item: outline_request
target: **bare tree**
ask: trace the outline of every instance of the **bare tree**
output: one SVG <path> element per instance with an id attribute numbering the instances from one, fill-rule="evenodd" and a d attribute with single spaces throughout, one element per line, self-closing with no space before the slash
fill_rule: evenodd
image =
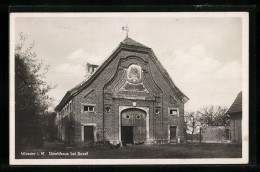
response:
<path id="1" fill-rule="evenodd" d="M 210 126 L 227 126 L 229 123 L 229 117 L 226 113 L 227 109 L 227 107 L 219 106 L 206 106 L 208 107 L 204 107 L 199 110 L 198 113 L 201 114 L 201 118 L 200 120 L 203 125 Z"/>
<path id="2" fill-rule="evenodd" d="M 192 137 L 192 143 L 194 139 L 194 134 L 198 132 L 201 124 L 200 121 L 201 118 L 199 113 L 197 112 L 186 112 L 185 115 L 185 120 L 186 134 L 187 132 L 191 133 Z"/>

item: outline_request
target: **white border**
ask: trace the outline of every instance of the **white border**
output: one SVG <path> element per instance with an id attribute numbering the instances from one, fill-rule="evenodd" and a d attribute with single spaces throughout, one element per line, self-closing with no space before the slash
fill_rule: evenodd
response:
<path id="1" fill-rule="evenodd" d="M 9 42 L 10 46 L 10 50 L 9 54 L 10 60 L 9 72 L 10 88 L 9 97 L 10 95 L 9 110 L 10 114 L 9 119 L 9 129 L 10 153 L 9 158 L 10 165 L 89 165 L 91 164 L 96 165 L 113 164 L 117 165 L 132 164 L 247 164 L 249 159 L 248 155 L 249 141 L 249 108 L 248 110 L 249 104 L 249 17 L 248 12 L 187 12 L 169 13 L 171 12 L 163 13 L 151 13 L 10 13 L 10 38 Z M 215 158 L 209 159 L 205 158 L 195 159 L 15 159 L 15 143 L 14 145 L 15 137 L 14 129 L 15 125 L 14 114 L 15 110 L 14 97 L 14 63 L 15 21 L 16 17 L 149 17 L 198 17 L 240 17 L 242 20 L 242 72 L 243 108 L 242 133 L 242 158 Z"/>

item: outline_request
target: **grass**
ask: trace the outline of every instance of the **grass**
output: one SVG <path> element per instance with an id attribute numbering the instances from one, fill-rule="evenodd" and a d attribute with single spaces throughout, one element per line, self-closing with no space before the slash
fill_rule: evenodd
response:
<path id="1" fill-rule="evenodd" d="M 179 158 L 242 158 L 242 144 L 225 144 L 221 143 L 217 144 L 211 143 L 201 143 L 199 144 L 161 144 L 139 145 L 128 145 L 125 147 L 121 147 L 117 149 L 103 149 L 91 147 L 87 147 L 83 149 L 75 149 L 68 150 L 64 149 L 61 145 L 57 145 L 53 146 L 50 144 L 46 146 L 42 149 L 27 150 L 23 152 L 38 152 L 40 155 L 40 152 L 45 152 L 45 155 L 25 156 L 26 155 L 21 156 L 21 151 L 17 152 L 16 158 L 26 158 L 53 159 L 65 158 L 95 159 L 142 159 Z M 75 153 L 76 155 L 71 156 L 63 155 L 48 155 L 49 152 Z M 78 152 L 85 153 L 87 152 L 87 155 L 77 155 L 77 151 Z"/>

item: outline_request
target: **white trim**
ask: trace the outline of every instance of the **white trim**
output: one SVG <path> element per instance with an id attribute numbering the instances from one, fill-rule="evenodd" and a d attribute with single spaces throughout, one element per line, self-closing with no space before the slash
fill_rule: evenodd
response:
<path id="1" fill-rule="evenodd" d="M 168 143 L 170 143 L 171 142 L 170 137 L 170 127 L 176 127 L 176 144 L 178 141 L 179 133 L 179 129 L 177 125 L 174 125 L 168 124 Z"/>
<path id="2" fill-rule="evenodd" d="M 168 107 L 168 115 L 173 116 L 175 116 L 179 117 L 179 108 L 172 107 Z M 171 114 L 170 115 L 170 110 L 177 110 L 177 115 Z"/>
<path id="3" fill-rule="evenodd" d="M 81 113 L 90 113 L 88 112 L 94 113 L 96 108 L 96 104 L 95 104 L 81 103 Z M 84 111 L 84 106 L 93 106 L 93 111 Z"/>
<path id="4" fill-rule="evenodd" d="M 69 101 L 68 105 L 69 109 L 69 112 L 72 112 L 72 101 L 73 100 Z"/>
<path id="5" fill-rule="evenodd" d="M 81 140 L 83 143 L 84 145 L 84 127 L 87 126 L 93 126 L 94 142 L 98 141 L 97 140 L 97 128 L 96 123 L 81 123 Z"/>
<path id="6" fill-rule="evenodd" d="M 129 108 L 144 110 L 146 113 L 146 141 L 149 141 L 149 118 L 150 120 L 149 115 L 149 108 L 147 107 L 130 106 L 129 106 L 119 106 L 119 142 L 123 141 L 121 139 L 121 112 L 126 109 L 131 109 Z"/>

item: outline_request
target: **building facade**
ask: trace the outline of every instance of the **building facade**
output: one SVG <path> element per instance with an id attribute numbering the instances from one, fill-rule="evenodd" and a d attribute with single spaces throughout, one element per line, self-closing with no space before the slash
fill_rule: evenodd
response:
<path id="1" fill-rule="evenodd" d="M 87 64 L 87 71 L 89 72 L 86 76 L 86 80 L 72 89 L 68 91 L 56 108 L 57 114 L 58 134 L 60 139 L 65 141 L 69 145 L 76 147 L 81 147 L 101 141 L 108 141 L 112 144 L 129 143 L 150 143 L 173 142 L 185 142 L 184 115 L 184 104 L 188 101 L 188 97 L 183 94 L 176 86 L 171 79 L 167 72 L 162 66 L 153 52 L 151 48 L 145 46 L 127 37 L 105 61 L 99 66 Z"/>
<path id="2" fill-rule="evenodd" d="M 242 141 L 242 107 L 242 90 L 237 96 L 235 100 L 226 113 L 230 116 L 230 134 L 231 140 L 232 142 L 236 142 L 241 143 Z"/>

